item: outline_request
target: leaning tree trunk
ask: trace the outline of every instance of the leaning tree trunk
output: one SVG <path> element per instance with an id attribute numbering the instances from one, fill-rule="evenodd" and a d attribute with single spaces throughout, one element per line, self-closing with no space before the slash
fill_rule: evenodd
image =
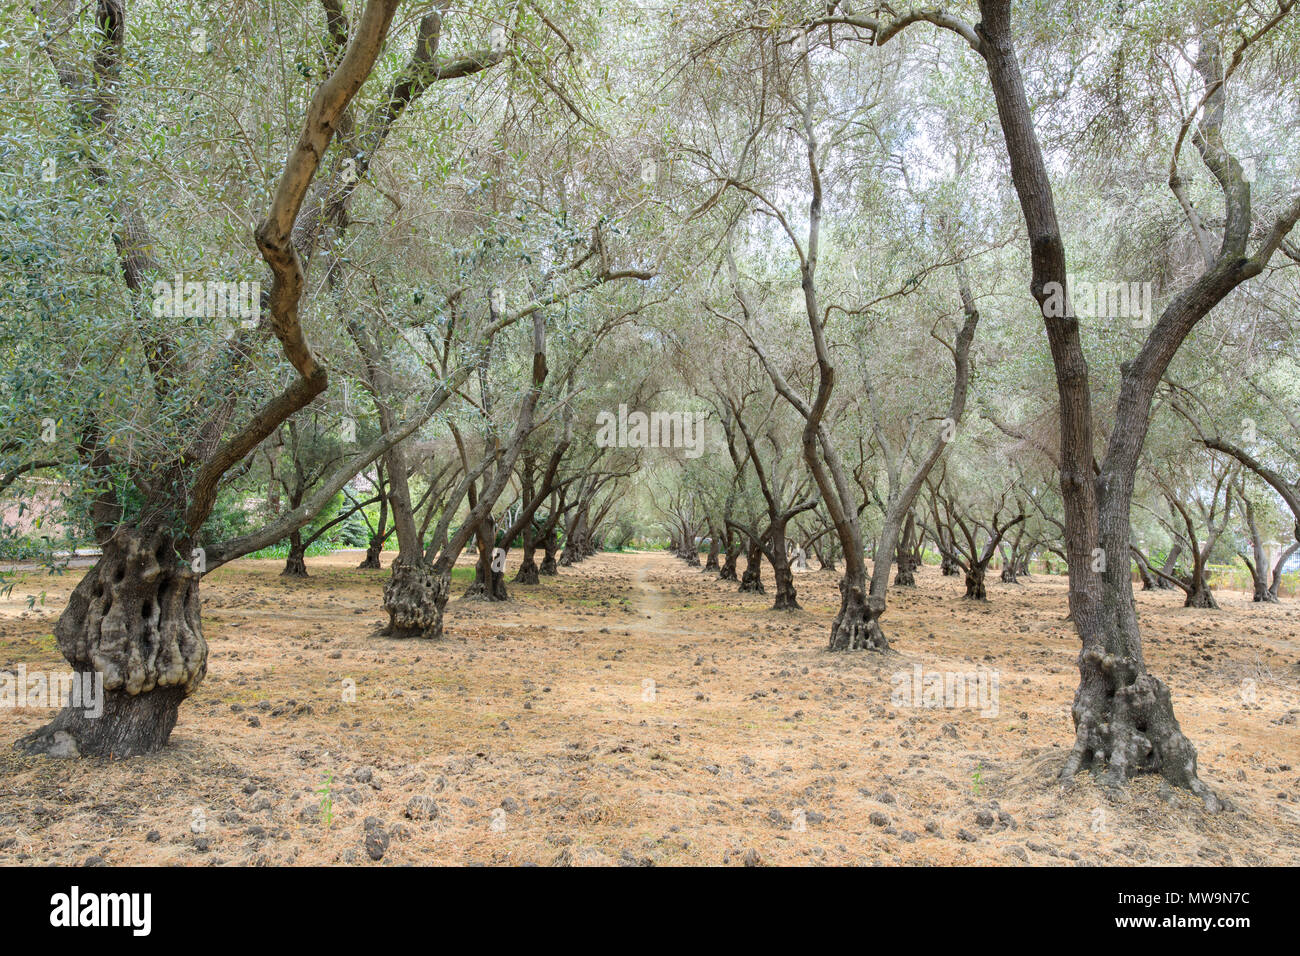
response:
<path id="1" fill-rule="evenodd" d="M 1178 559 L 1181 554 L 1182 548 L 1181 543 L 1175 543 L 1168 554 L 1161 570 L 1163 576 L 1158 574 L 1156 584 L 1159 589 L 1171 590 L 1176 586 L 1170 582 L 1169 578 L 1174 577 Z"/>
<path id="2" fill-rule="evenodd" d="M 28 754 L 81 755 L 120 758 L 155 752 L 165 745 L 176 722 L 180 703 L 197 689 L 206 674 L 207 649 L 200 622 L 199 575 L 181 561 L 170 535 L 162 530 L 139 530 L 123 526 L 104 544 L 101 557 L 76 587 L 55 627 L 55 637 L 65 658 L 80 675 L 103 675 L 103 714 L 89 717 L 84 707 L 65 707 L 52 722 L 17 742 L 16 747 Z"/>
<path id="3" fill-rule="evenodd" d="M 299 531 L 293 531 L 290 536 L 290 546 L 285 567 L 281 573 L 281 577 L 308 577 L 307 568 L 305 562 L 305 556 L 306 546 L 303 542 Z"/>
<path id="4" fill-rule="evenodd" d="M 761 548 L 755 543 L 751 543 L 746 553 L 746 567 L 741 577 L 739 588 L 739 592 L 766 593 L 761 580 L 762 556 Z"/>
<path id="5" fill-rule="evenodd" d="M 1269 591 L 1269 602 L 1278 602 L 1283 570 L 1293 554 L 1300 549 L 1300 525 L 1297 525 L 1297 542 L 1288 547 L 1279 557 L 1272 569 Z"/>
<path id="6" fill-rule="evenodd" d="M 1135 562 L 1137 567 L 1142 585 L 1142 591 L 1148 591 L 1153 590 L 1157 587 L 1155 577 L 1149 570 L 1143 556 Z"/>

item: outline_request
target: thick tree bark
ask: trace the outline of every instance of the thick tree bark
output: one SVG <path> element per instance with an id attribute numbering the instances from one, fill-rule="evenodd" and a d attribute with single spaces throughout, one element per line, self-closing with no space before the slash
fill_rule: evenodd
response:
<path id="1" fill-rule="evenodd" d="M 734 581 L 738 580 L 737 567 L 743 545 L 741 535 L 730 529 L 727 534 L 724 560 L 719 573 L 719 580 L 727 580 Z"/>
<path id="2" fill-rule="evenodd" d="M 290 546 L 285 567 L 281 573 L 281 577 L 291 577 L 304 578 L 309 576 L 305 562 L 306 546 L 302 540 L 301 531 L 294 531 L 290 536 Z"/>
<path id="3" fill-rule="evenodd" d="M 523 531 L 523 557 L 513 582 L 525 585 L 539 585 L 539 569 L 535 559 L 536 552 L 535 529 L 534 525 L 530 522 Z"/>
<path id="4" fill-rule="evenodd" d="M 1206 609 L 1220 609 L 1203 574 L 1199 574 L 1189 580 L 1184 606 L 1188 607 Z"/>
<path id="5" fill-rule="evenodd" d="M 369 540 L 364 559 L 358 566 L 359 569 L 382 569 L 382 563 L 380 558 L 383 542 L 379 535 L 372 535 Z"/>
<path id="6" fill-rule="evenodd" d="M 761 579 L 762 559 L 762 550 L 758 543 L 751 540 L 746 552 L 746 566 L 740 580 L 739 591 L 750 593 L 765 593 L 765 589 Z"/>
<path id="7" fill-rule="evenodd" d="M 909 510 L 897 545 L 896 558 L 897 571 L 894 582 L 896 586 L 914 587 L 915 583 L 914 549 L 915 515 Z"/>
<path id="8" fill-rule="evenodd" d="M 486 456 L 483 460 L 494 460 L 496 469 L 491 479 L 481 491 L 461 527 L 448 538 L 446 534 L 452 512 L 448 509 L 434 534 L 433 542 L 417 561 L 407 561 L 400 556 L 393 564 L 393 575 L 384 593 L 384 602 L 390 616 L 390 623 L 383 633 L 387 636 L 441 638 L 443 631 L 443 615 L 447 601 L 452 568 L 471 535 L 479 531 L 512 475 L 516 460 L 533 427 L 534 415 L 547 374 L 545 325 L 542 309 L 533 313 L 533 354 L 531 387 L 520 406 L 516 425 L 504 452 Z M 474 482 L 478 473 L 469 472 L 463 484 Z M 490 555 L 491 531 L 485 549 Z M 504 589 L 504 574 L 499 580 Z"/>
<path id="9" fill-rule="evenodd" d="M 102 546 L 102 555 L 77 586 L 54 628 L 60 650 L 79 675 L 103 675 L 104 714 L 90 718 L 82 708 L 65 707 L 50 724 L 20 740 L 16 746 L 24 752 L 121 758 L 154 752 L 164 747 L 177 720 L 179 704 L 197 689 L 206 674 L 207 646 L 203 638 L 200 619 L 199 575 L 182 563 L 169 534 L 161 530 L 139 530 L 122 525 Z"/>
<path id="10" fill-rule="evenodd" d="M 1250 188 L 1222 136 L 1227 80 L 1217 39 L 1207 30 L 1201 34 L 1195 67 L 1206 87 L 1205 101 L 1193 141 L 1225 197 L 1222 244 L 1218 254 L 1204 241 L 1206 269 L 1170 301 L 1134 359 L 1123 364 L 1115 415 L 1102 461 L 1097 467 L 1089 376 L 1077 319 L 1063 294 L 1068 284 L 1065 248 L 1056 214 L 1050 177 L 1039 145 L 1012 40 L 1009 0 L 978 0 L 982 21 L 973 29 L 945 13 L 927 11 L 918 15 L 958 33 L 985 59 L 1016 188 L 1028 232 L 1032 270 L 1031 291 L 1041 310 L 1056 372 L 1060 418 L 1061 486 L 1065 510 L 1065 542 L 1069 560 L 1071 616 L 1081 637 L 1080 682 L 1074 701 L 1075 743 L 1060 775 L 1067 780 L 1086 768 L 1103 771 L 1103 782 L 1117 787 L 1137 772 L 1154 772 L 1200 796 L 1210 811 L 1222 807 L 1217 797 L 1197 776 L 1196 752 L 1175 720 L 1168 688 L 1145 670 L 1128 558 L 1132 535 L 1130 513 L 1136 470 L 1148 429 L 1153 396 L 1179 347 L 1197 323 L 1234 288 L 1260 272 L 1300 217 L 1300 196 L 1286 206 L 1251 257 L 1245 250 L 1252 233 Z M 1170 172 L 1170 188 L 1183 199 L 1175 152 Z M 1109 559 L 1099 571 L 1094 564 L 1098 547 Z M 1199 218 L 1190 213 L 1194 231 L 1205 228 Z"/>
<path id="11" fill-rule="evenodd" d="M 201 632 L 198 572 L 183 562 L 187 552 L 211 513 L 223 478 L 294 414 L 327 389 L 328 375 L 316 358 L 300 322 L 299 305 L 306 279 L 290 234 L 306 192 L 333 137 L 340 116 L 367 77 L 384 44 L 397 0 L 370 0 L 359 17 L 343 61 L 314 92 L 295 147 L 290 151 L 267 215 L 255 230 L 256 243 L 273 276 L 263 313 L 297 375 L 239 428 L 232 428 L 237 401 L 219 401 L 198 429 L 200 451 L 192 460 L 149 479 L 167 489 L 145 504 L 144 515 L 167 514 L 168 522 L 110 523 L 97 512 L 94 527 L 103 554 L 75 589 L 55 628 L 60 650 L 78 673 L 103 675 L 104 714 L 89 719 L 81 709 L 65 708 L 51 723 L 18 744 L 29 753 L 75 753 L 116 758 L 151 752 L 164 746 L 174 726 L 180 702 L 196 690 L 206 673 L 207 648 Z M 61 82 L 90 92 L 89 126 L 111 146 L 119 134 L 117 125 L 120 69 L 126 32 L 124 5 L 116 0 L 101 0 L 93 24 L 99 35 L 92 71 L 81 77 L 75 68 L 59 69 Z M 147 276 L 156 272 L 153 241 L 138 210 L 124 196 L 113 212 L 113 231 L 127 287 L 139 302 Z M 137 324 L 156 389 L 169 389 L 185 366 L 175 344 L 157 322 Z M 108 451 L 92 447 L 102 482 L 95 511 L 112 495 Z M 93 178 L 107 189 L 108 171 L 92 148 L 88 162 Z M 165 529 L 179 510 L 184 530 L 178 538 Z M 236 334 L 233 350 L 247 344 Z M 53 43 L 48 51 L 55 60 L 60 54 Z"/>
<path id="12" fill-rule="evenodd" d="M 553 526 L 543 539 L 543 546 L 544 556 L 537 574 L 544 576 L 554 576 L 558 574 L 556 555 L 559 548 L 557 531 Z"/>
<path id="13" fill-rule="evenodd" d="M 476 533 L 478 548 L 474 581 L 465 594 L 465 598 L 492 601 L 505 601 L 509 600 L 504 571 L 497 571 L 493 569 L 494 554 L 495 522 L 490 516 L 483 519 Z"/>
<path id="14" fill-rule="evenodd" d="M 833 545 L 818 545 L 815 549 L 815 553 L 819 563 L 819 570 L 833 572 L 837 570 Z"/>
<path id="15" fill-rule="evenodd" d="M 389 637 L 440 639 L 443 633 L 442 622 L 450 586 L 450 569 L 437 570 L 422 558 L 412 561 L 399 557 L 393 561 L 390 580 L 384 586 L 383 603 L 390 619 L 382 634 Z"/>
<path id="16" fill-rule="evenodd" d="M 793 575 L 788 561 L 782 560 L 774 563 L 774 574 L 776 591 L 773 610 L 796 610 L 800 609 L 793 581 Z"/>
<path id="17" fill-rule="evenodd" d="M 841 595 L 841 608 L 833 623 L 830 647 L 831 651 L 874 650 L 888 650 L 889 645 L 877 621 L 884 610 L 884 602 L 878 596 L 868 595 L 864 561 L 859 573 L 846 573 L 839 583 Z"/>
<path id="18" fill-rule="evenodd" d="M 703 570 L 706 571 L 718 571 L 720 568 L 719 558 L 720 550 L 720 543 L 717 533 L 712 529 L 710 529 L 710 544 L 707 558 Z"/>

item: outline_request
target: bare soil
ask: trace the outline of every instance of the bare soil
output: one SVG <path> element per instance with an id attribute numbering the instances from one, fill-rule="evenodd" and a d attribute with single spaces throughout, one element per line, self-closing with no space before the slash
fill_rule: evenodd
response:
<path id="1" fill-rule="evenodd" d="M 802 612 L 772 612 L 770 595 L 751 595 L 664 554 L 596 555 L 533 588 L 512 584 L 507 604 L 461 600 L 464 578 L 454 583 L 445 639 L 438 643 L 380 638 L 381 589 L 389 571 L 357 571 L 354 553 L 310 559 L 308 580 L 281 579 L 282 561 L 241 561 L 210 574 L 203 583 L 204 629 L 211 648 L 207 680 L 186 704 L 166 752 L 116 763 L 21 757 L 9 744 L 51 717 L 44 709 L 0 710 L 0 864 L 694 864 L 1300 864 L 1300 600 L 1260 607 L 1238 592 L 1219 592 L 1219 612 L 1182 609 L 1180 592 L 1138 594 L 1149 668 L 1170 684 L 1182 728 L 1199 749 L 1201 776 L 1236 808 L 1210 816 L 1196 799 L 1147 777 L 1111 794 L 1086 775 L 1066 790 L 1055 779 L 1070 744 L 1077 639 L 1067 620 L 1065 579 L 1038 575 L 1012 586 L 990 578 L 988 605 L 962 601 L 962 581 L 924 567 L 916 589 L 894 589 L 884 624 L 896 650 L 888 654 L 831 655 L 825 647 L 838 596 L 833 572 L 796 574 Z M 50 631 L 79 574 L 27 577 L 0 606 L 0 670 L 67 670 Z M 900 706 L 892 676 L 995 669 L 999 679 L 996 717 L 973 708 Z M 44 590 L 46 603 L 29 610 L 26 595 Z"/>

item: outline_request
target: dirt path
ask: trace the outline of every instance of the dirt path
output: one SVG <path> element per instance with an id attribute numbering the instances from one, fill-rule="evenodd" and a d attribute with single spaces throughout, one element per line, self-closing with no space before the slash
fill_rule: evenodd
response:
<path id="1" fill-rule="evenodd" d="M 209 677 L 183 709 L 169 749 L 154 757 L 111 764 L 33 760 L 8 752 L 8 742 L 49 718 L 38 710 L 4 711 L 0 744 L 0 863 L 342 863 L 739 864 L 743 861 L 914 864 L 1300 863 L 1300 640 L 1300 602 L 1257 608 L 1244 597 L 1223 593 L 1220 613 L 1184 610 L 1168 593 L 1138 595 L 1150 667 L 1171 684 L 1181 725 L 1199 749 L 1202 776 L 1241 810 L 1214 817 L 1149 777 L 1112 796 L 1086 778 L 1064 793 L 1054 778 L 1071 740 L 1068 708 L 1076 678 L 1077 639 L 1063 619 L 1065 581 L 1037 576 L 1018 586 L 992 582 L 987 606 L 960 601 L 961 584 L 925 567 L 917 589 L 896 589 L 885 622 L 895 653 L 832 656 L 824 647 L 837 596 L 834 573 L 796 575 L 802 612 L 772 612 L 770 595 L 749 594 L 664 554 L 598 555 L 532 588 L 512 584 L 504 605 L 452 598 L 443 642 L 376 639 L 384 571 L 359 571 L 355 555 L 310 558 L 307 581 L 280 579 L 281 561 L 239 561 L 204 579 L 204 627 L 210 646 Z M 64 668 L 50 631 L 77 575 L 22 580 L 0 607 L 0 671 Z M 997 713 L 970 706 L 918 707 L 898 695 L 921 675 L 998 673 Z M 43 590 L 48 603 L 29 610 L 25 595 Z"/>

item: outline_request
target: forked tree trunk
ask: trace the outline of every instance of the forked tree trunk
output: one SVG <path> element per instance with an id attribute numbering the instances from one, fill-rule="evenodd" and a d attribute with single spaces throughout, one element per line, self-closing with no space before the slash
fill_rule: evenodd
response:
<path id="1" fill-rule="evenodd" d="M 941 571 L 944 576 L 954 576 L 959 572 L 959 568 L 950 556 L 944 554 L 941 564 Z"/>
<path id="2" fill-rule="evenodd" d="M 987 601 L 987 595 L 985 583 L 986 566 L 979 564 L 974 564 L 966 571 L 965 578 L 966 589 L 964 599 Z"/>
<path id="3" fill-rule="evenodd" d="M 889 644 L 878 622 L 885 609 L 885 601 L 879 597 L 869 595 L 864 562 L 845 558 L 848 568 L 838 584 L 841 594 L 841 608 L 833 623 L 829 649 L 833 651 L 871 650 L 884 651 L 889 649 Z"/>
<path id="4" fill-rule="evenodd" d="M 285 567 L 281 573 L 281 577 L 297 577 L 304 578 L 309 576 L 305 562 L 305 555 L 306 547 L 302 541 L 300 532 L 296 531 L 290 535 L 290 546 Z"/>
<path id="5" fill-rule="evenodd" d="M 177 720 L 179 704 L 197 689 L 206 674 L 207 646 L 201 633 L 199 575 L 181 561 L 170 536 L 162 530 L 140 531 L 122 525 L 103 546 L 101 557 L 76 587 L 54 629 L 60 651 L 78 674 L 102 674 L 105 710 L 97 717 L 88 716 L 84 707 L 65 707 L 52 722 L 17 742 L 16 747 L 27 754 L 58 754 L 121 758 L 154 752 L 164 747 Z"/>
<path id="6" fill-rule="evenodd" d="M 1239 163 L 1229 157 L 1218 166 L 1227 201 L 1222 252 L 1203 276 L 1169 303 L 1136 360 L 1123 364 L 1114 424 L 1097 474 L 1092 397 L 1078 322 L 1068 305 L 1055 315 L 1053 292 L 1068 289 L 1066 250 L 1056 215 L 1051 179 L 1039 144 L 1012 39 L 1011 4 L 1001 0 L 981 0 L 977 44 L 986 64 L 1031 248 L 1032 291 L 1042 313 L 1056 373 L 1060 420 L 1060 482 L 1065 511 L 1065 544 L 1069 557 L 1071 615 L 1083 644 L 1079 657 L 1080 682 L 1074 700 L 1075 743 L 1060 775 L 1066 781 L 1084 769 L 1097 769 L 1104 784 L 1119 787 L 1138 772 L 1155 772 L 1200 796 L 1210 811 L 1222 807 L 1217 797 L 1197 776 L 1197 752 L 1178 727 L 1168 688 L 1145 669 L 1128 557 L 1132 539 L 1130 513 L 1137 466 L 1145 440 L 1153 395 L 1183 338 L 1212 307 L 1247 277 L 1247 265 L 1257 272 L 1263 267 L 1242 255 L 1250 230 L 1249 187 L 1242 183 Z M 1217 73 L 1218 85 L 1206 107 L 1196 144 L 1206 156 L 1219 146 L 1224 92 L 1222 65 L 1217 45 L 1203 35 L 1196 65 L 1209 86 Z M 1102 571 L 1094 570 L 1091 561 L 1097 543 L 1109 560 Z"/>

